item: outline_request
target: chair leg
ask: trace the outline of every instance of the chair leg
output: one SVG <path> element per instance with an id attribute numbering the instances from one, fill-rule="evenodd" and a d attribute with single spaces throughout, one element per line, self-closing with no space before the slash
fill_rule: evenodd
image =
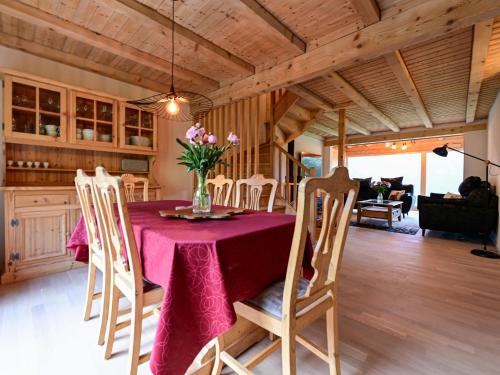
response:
<path id="1" fill-rule="evenodd" d="M 224 350 L 224 339 L 222 335 L 215 339 L 215 353 L 214 364 L 211 375 L 220 375 L 223 366 L 223 362 L 220 357 L 221 352 Z"/>
<path id="2" fill-rule="evenodd" d="M 330 375 L 340 375 L 341 373 L 340 365 L 339 348 L 338 324 L 337 303 L 336 298 L 334 301 L 334 306 L 328 310 L 326 314 L 327 334 L 327 340 Z"/>
<path id="3" fill-rule="evenodd" d="M 107 325 L 108 319 L 109 318 L 111 285 L 110 280 L 110 272 L 103 272 L 103 283 L 101 299 L 100 324 L 99 336 L 98 341 L 98 345 L 104 345 Z"/>
<path id="4" fill-rule="evenodd" d="M 118 308 L 120 295 L 120 291 L 114 286 L 112 286 L 111 291 L 111 296 L 110 301 L 111 303 L 108 315 L 106 334 L 105 357 L 108 360 L 111 356 L 115 337 L 116 327 L 118 315 Z"/>
<path id="5" fill-rule="evenodd" d="M 143 304 L 142 295 L 138 295 L 132 303 L 131 320 L 131 326 L 130 330 L 131 334 L 130 341 L 129 353 L 128 362 L 129 375 L 136 375 L 138 371 L 140 353 L 141 341 L 142 328 L 143 308 Z"/>
<path id="6" fill-rule="evenodd" d="M 285 329 L 282 336 L 282 363 L 283 375 L 296 375 L 296 346 L 295 333 L 294 329 L 290 326 L 284 328 Z"/>
<path id="7" fill-rule="evenodd" d="M 90 318 L 91 311 L 92 307 L 93 297 L 95 288 L 96 270 L 96 266 L 90 260 L 89 264 L 88 273 L 87 292 L 85 304 L 84 319 L 84 321 L 88 321 Z"/>

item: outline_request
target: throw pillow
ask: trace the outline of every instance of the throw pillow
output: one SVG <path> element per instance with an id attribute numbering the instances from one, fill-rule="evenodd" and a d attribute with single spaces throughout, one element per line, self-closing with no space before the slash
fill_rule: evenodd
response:
<path id="1" fill-rule="evenodd" d="M 442 197 L 445 199 L 460 199 L 464 198 L 459 194 L 456 194 L 448 192 Z"/>
<path id="2" fill-rule="evenodd" d="M 389 195 L 388 198 L 388 200 L 400 200 L 403 195 L 405 194 L 405 190 L 392 190 Z"/>
<path id="3" fill-rule="evenodd" d="M 355 178 L 353 179 L 360 182 L 360 189 L 368 189 L 371 187 L 371 183 L 372 177 L 367 177 L 369 178 Z"/>
<path id="4" fill-rule="evenodd" d="M 470 193 L 467 198 L 468 204 L 472 207 L 488 207 L 490 196 L 490 192 L 488 189 L 484 188 L 477 188 L 470 192 Z"/>
<path id="5" fill-rule="evenodd" d="M 402 175 L 402 177 L 390 178 L 381 178 L 382 181 L 385 181 L 390 183 L 391 185 L 390 189 L 393 190 L 403 190 L 403 184 L 402 186 L 403 177 Z"/>

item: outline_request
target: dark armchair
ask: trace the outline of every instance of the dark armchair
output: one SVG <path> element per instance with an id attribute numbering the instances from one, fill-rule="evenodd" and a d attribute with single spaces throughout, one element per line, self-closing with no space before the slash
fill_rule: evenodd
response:
<path id="1" fill-rule="evenodd" d="M 479 188 L 472 191 L 467 197 L 460 199 L 445 199 L 442 194 L 433 194 L 429 197 L 423 196 L 418 196 L 419 221 L 419 225 L 422 230 L 423 237 L 426 229 L 461 233 L 476 234 L 480 234 L 487 237 L 496 225 L 498 217 L 498 197 L 486 188 Z"/>

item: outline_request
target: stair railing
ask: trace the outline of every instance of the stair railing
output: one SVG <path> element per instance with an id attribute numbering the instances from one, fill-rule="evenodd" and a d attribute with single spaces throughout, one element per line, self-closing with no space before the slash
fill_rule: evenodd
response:
<path id="1" fill-rule="evenodd" d="M 278 185 L 278 196 L 288 205 L 296 209 L 298 193 L 298 185 L 301 179 L 308 176 L 315 176 L 315 169 L 307 167 L 296 158 L 279 145 L 278 143 L 274 142 L 273 146 L 277 153 L 277 159 L 275 159 L 276 166 L 275 167 L 275 174 L 277 175 Z"/>

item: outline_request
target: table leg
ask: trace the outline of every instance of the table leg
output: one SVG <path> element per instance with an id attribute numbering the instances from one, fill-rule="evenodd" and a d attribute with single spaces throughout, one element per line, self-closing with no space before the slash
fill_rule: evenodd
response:
<path id="1" fill-rule="evenodd" d="M 361 213 L 362 205 L 363 204 L 359 203 L 357 205 L 357 223 L 360 223 L 361 217 Z"/>
<path id="2" fill-rule="evenodd" d="M 388 206 L 388 222 L 389 228 L 392 228 L 392 206 Z"/>
<path id="3" fill-rule="evenodd" d="M 402 218 L 402 211 L 403 213 L 402 208 L 402 204 L 401 204 L 397 207 L 399 208 L 399 212 L 398 221 L 401 222 Z"/>

